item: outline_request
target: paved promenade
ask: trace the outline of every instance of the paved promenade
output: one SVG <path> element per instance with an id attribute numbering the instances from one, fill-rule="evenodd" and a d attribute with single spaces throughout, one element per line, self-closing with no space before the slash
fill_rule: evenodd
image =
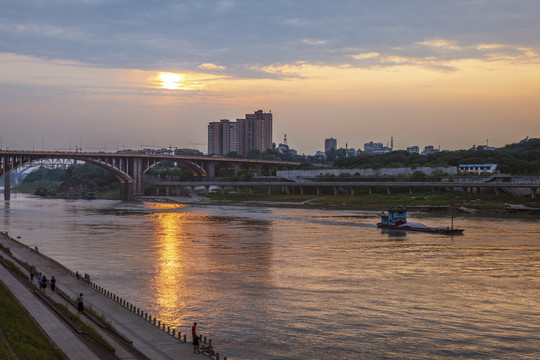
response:
<path id="1" fill-rule="evenodd" d="M 84 293 L 84 301 L 85 307 L 91 306 L 98 314 L 103 314 L 117 332 L 126 339 L 132 342 L 134 351 L 125 350 L 125 342 L 106 334 L 102 334 L 115 350 L 113 357 L 124 359 L 187 359 L 200 360 L 207 359 L 208 355 L 198 354 L 193 354 L 193 346 L 190 341 L 192 334 L 188 334 L 187 343 L 182 342 L 109 297 L 67 273 L 60 265 L 24 245 L 10 239 L 4 235 L 0 235 L 0 243 L 10 249 L 14 258 L 33 265 L 49 279 L 55 275 L 58 290 L 63 292 L 71 299 L 75 299 L 80 293 Z M 38 289 L 36 276 L 31 287 L 17 276 L 12 275 L 7 269 L 0 265 L 0 279 L 10 290 L 45 332 L 70 359 L 98 359 L 103 358 L 82 341 L 80 336 L 32 291 Z M 56 294 L 52 294 L 49 286 L 45 293 L 55 301 L 69 305 L 69 300 Z M 8 258 L 7 254 L 0 250 L 1 257 Z"/>

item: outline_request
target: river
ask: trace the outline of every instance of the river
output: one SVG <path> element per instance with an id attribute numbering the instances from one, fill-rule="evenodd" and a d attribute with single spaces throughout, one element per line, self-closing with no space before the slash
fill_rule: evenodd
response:
<path id="1" fill-rule="evenodd" d="M 217 351 L 231 359 L 448 359 L 463 358 L 486 359 L 537 359 L 540 354 L 540 225 L 537 218 L 459 216 L 454 219 L 455 226 L 465 228 L 464 235 L 454 237 L 422 233 L 383 231 L 375 227 L 379 213 L 360 211 L 338 211 L 236 206 L 208 206 L 49 199 L 13 193 L 11 201 L 0 201 L 1 214 L 0 229 L 57 260 L 73 270 L 90 274 L 93 281 L 185 333 L 196 320 L 200 333 L 211 338 Z M 411 212 L 408 219 L 432 225 L 450 226 L 450 218 Z"/>

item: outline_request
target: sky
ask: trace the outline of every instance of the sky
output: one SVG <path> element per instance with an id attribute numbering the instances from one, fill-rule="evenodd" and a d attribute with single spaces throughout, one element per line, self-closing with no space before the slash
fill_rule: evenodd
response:
<path id="1" fill-rule="evenodd" d="M 324 139 L 334 137 L 340 147 L 361 149 L 369 140 L 387 145 L 393 136 L 394 149 L 431 145 L 446 150 L 467 149 L 475 145 L 503 146 L 540 134 L 540 0 L 334 0 L 279 0 L 267 1 L 245 0 L 155 0 L 0 0 L 0 148 L 63 151 L 80 147 L 88 151 L 110 151 L 156 147 L 194 148 L 207 152 L 207 123 L 224 119 L 235 120 L 260 109 L 273 114 L 273 139 L 277 146 L 287 133 L 288 145 L 307 155 L 324 149 Z"/>

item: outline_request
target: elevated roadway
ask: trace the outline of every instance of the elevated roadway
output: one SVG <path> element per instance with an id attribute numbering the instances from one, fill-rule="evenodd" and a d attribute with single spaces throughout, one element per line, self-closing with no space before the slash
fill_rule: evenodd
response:
<path id="1" fill-rule="evenodd" d="M 348 193 L 353 196 L 356 191 L 368 191 L 371 195 L 372 189 L 384 189 L 389 195 L 393 189 L 409 189 L 410 193 L 419 189 L 430 189 L 433 191 L 440 189 L 449 189 L 454 190 L 458 189 L 469 192 L 479 192 L 483 190 L 488 189 L 497 194 L 507 189 L 518 188 L 529 188 L 534 199 L 540 187 L 540 181 L 512 182 L 415 182 L 322 182 L 285 182 L 281 181 L 259 182 L 241 182 L 214 181 L 190 182 L 175 182 L 159 181 L 154 183 L 159 188 L 164 188 L 167 195 L 174 193 L 178 194 L 178 190 L 182 188 L 194 188 L 204 186 L 207 190 L 211 187 L 216 187 L 221 188 L 222 192 L 227 188 L 235 188 L 239 190 L 246 187 L 250 192 L 256 188 L 261 188 L 268 189 L 269 195 L 272 189 L 280 188 L 283 193 L 299 192 L 303 194 L 305 189 L 313 189 L 318 195 L 324 189 L 331 189 L 336 196 L 339 193 Z"/>
<path id="2" fill-rule="evenodd" d="M 214 180 L 217 169 L 227 169 L 234 174 L 240 169 L 249 169 L 261 173 L 270 172 L 277 166 L 297 166 L 301 163 L 282 161 L 253 159 L 231 158 L 208 156 L 174 155 L 152 154 L 133 152 L 110 153 L 102 152 L 61 152 L 0 150 L 0 178 L 4 176 L 5 182 L 4 197 L 7 201 L 10 197 L 10 183 L 9 176 L 5 176 L 11 171 L 25 165 L 45 159 L 68 159 L 92 163 L 114 174 L 121 184 L 121 199 L 128 200 L 144 193 L 144 186 L 143 173 L 162 161 L 172 161 L 189 169 L 197 180 Z"/>

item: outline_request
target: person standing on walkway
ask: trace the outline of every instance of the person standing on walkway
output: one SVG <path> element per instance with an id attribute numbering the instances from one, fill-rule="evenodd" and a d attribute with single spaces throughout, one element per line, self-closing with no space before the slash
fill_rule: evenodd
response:
<path id="1" fill-rule="evenodd" d="M 39 272 L 38 275 L 37 279 L 38 281 L 38 285 L 41 290 L 42 287 L 42 282 L 43 276 L 41 272 Z"/>
<path id="2" fill-rule="evenodd" d="M 46 292 L 47 283 L 48 281 L 45 275 L 43 275 L 42 280 L 41 289 L 42 287 L 42 292 Z"/>
<path id="3" fill-rule="evenodd" d="M 197 323 L 195 322 L 192 327 L 192 332 L 194 349 L 194 353 L 200 353 L 199 344 L 199 337 L 196 332 L 196 329 Z"/>
<path id="4" fill-rule="evenodd" d="M 35 271 L 34 267 L 31 267 L 30 270 L 30 281 L 33 282 L 34 274 L 35 276 Z"/>
<path id="5" fill-rule="evenodd" d="M 55 286 L 56 280 L 54 276 L 53 275 L 50 281 L 51 289 L 52 292 L 56 291 L 55 290 Z"/>
<path id="6" fill-rule="evenodd" d="M 84 312 L 83 295 L 81 292 L 80 295 L 78 298 L 78 312 L 80 313 Z"/>

